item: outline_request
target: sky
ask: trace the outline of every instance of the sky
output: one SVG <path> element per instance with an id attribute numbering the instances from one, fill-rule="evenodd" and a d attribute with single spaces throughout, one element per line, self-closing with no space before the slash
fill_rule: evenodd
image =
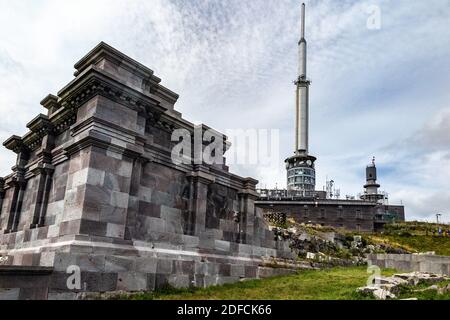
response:
<path id="1" fill-rule="evenodd" d="M 195 123 L 204 123 L 223 132 L 232 129 L 255 129 L 278 130 L 280 143 L 275 162 L 242 165 L 232 164 L 229 170 L 240 175 L 254 177 L 260 181 L 260 187 L 285 187 L 286 179 L 283 161 L 294 152 L 295 87 L 292 82 L 297 78 L 300 23 L 300 2 L 296 0 L 75 0 L 24 0 L 20 1 L 0 0 L 0 140 L 4 141 L 13 134 L 22 135 L 26 133 L 26 124 L 39 113 L 46 113 L 39 103 L 48 93 L 54 94 L 73 79 L 73 65 L 100 41 L 104 41 L 152 69 L 162 80 L 162 84 L 181 95 L 175 107 L 187 119 Z M 312 82 L 310 90 L 310 153 L 316 157 L 317 189 L 321 190 L 327 178 L 335 181 L 343 196 L 359 194 L 365 181 L 365 167 L 375 155 L 382 189 L 389 193 L 391 204 L 405 204 L 407 220 L 434 221 L 436 213 L 442 213 L 442 220 L 450 222 L 450 0 L 341 1 L 329 0 L 307 1 L 306 36 L 308 43 L 308 76 Z M 8 175 L 16 157 L 10 151 L 0 148 L 0 176 Z"/>

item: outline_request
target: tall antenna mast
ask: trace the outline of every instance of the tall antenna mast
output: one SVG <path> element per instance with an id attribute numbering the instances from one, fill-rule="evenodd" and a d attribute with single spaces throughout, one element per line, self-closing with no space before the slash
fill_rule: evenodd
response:
<path id="1" fill-rule="evenodd" d="M 304 3 L 303 3 L 301 7 L 301 37 L 299 43 L 299 80 L 305 80 L 306 78 L 306 74 L 307 68 L 306 70 L 307 58 L 307 45 L 305 37 L 305 33 L 306 7 Z"/>
<path id="2" fill-rule="evenodd" d="M 296 104 L 296 139 L 295 148 L 296 152 L 302 152 L 308 155 L 309 141 L 309 82 L 306 75 L 307 67 L 307 44 L 305 38 L 305 4 L 303 3 L 301 7 L 301 38 L 298 43 L 299 57 L 299 71 L 298 78 L 296 82 L 297 89 Z"/>
<path id="3" fill-rule="evenodd" d="M 303 3 L 301 9 L 301 39 L 305 38 L 305 16 L 306 18 L 305 11 L 305 3 Z"/>
<path id="4" fill-rule="evenodd" d="M 298 77 L 295 82 L 296 90 L 295 145 L 294 156 L 285 160 L 287 170 L 288 186 L 288 190 L 301 191 L 305 196 L 314 193 L 316 181 L 315 166 L 316 157 L 309 155 L 309 90 L 310 82 L 307 78 L 307 43 L 305 38 L 306 28 L 306 6 L 302 2 L 301 9 L 301 22 L 300 39 L 298 43 L 299 60 L 298 73 Z"/>

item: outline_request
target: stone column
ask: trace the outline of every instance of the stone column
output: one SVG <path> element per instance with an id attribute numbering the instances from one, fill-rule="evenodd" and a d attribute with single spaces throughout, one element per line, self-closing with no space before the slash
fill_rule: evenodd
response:
<path id="1" fill-rule="evenodd" d="M 12 203 L 8 219 L 7 228 L 4 233 L 11 233 L 17 231 L 20 219 L 20 215 L 23 201 L 23 198 L 26 186 L 26 182 L 23 177 L 19 177 L 11 182 L 11 185 L 14 189 Z"/>
<path id="2" fill-rule="evenodd" d="M 16 183 L 16 181 L 12 180 L 9 184 L 13 191 L 10 208 L 8 213 L 8 217 L 5 231 L 4 232 L 5 234 L 10 233 L 12 232 L 14 219 L 15 209 L 17 202 L 18 193 L 19 189 Z"/>
<path id="3" fill-rule="evenodd" d="M 134 238 L 136 230 L 136 217 L 138 213 L 139 209 L 139 192 L 141 181 L 142 173 L 147 163 L 151 160 L 139 157 L 134 159 L 130 183 L 130 188 L 126 220 L 125 227 L 124 240 L 131 240 Z"/>
<path id="4" fill-rule="evenodd" d="M 32 224 L 30 225 L 30 229 L 42 227 L 45 223 L 45 219 L 50 191 L 52 182 L 52 176 L 54 171 L 54 167 L 48 164 L 43 165 L 38 167 L 35 172 L 39 177 L 40 181 L 39 181 L 35 206 L 33 215 Z"/>
<path id="5" fill-rule="evenodd" d="M 194 177 L 190 176 L 188 177 L 189 189 L 189 201 L 188 206 L 187 215 L 185 218 L 184 233 L 187 235 L 194 235 L 195 231 L 195 214 L 193 209 L 194 207 Z"/>
<path id="6" fill-rule="evenodd" d="M 195 165 L 194 170 L 188 175 L 188 179 L 192 182 L 193 189 L 192 196 L 192 213 L 189 215 L 194 219 L 187 224 L 192 224 L 191 230 L 193 230 L 193 234 L 198 236 L 205 231 L 206 225 L 207 196 L 208 190 L 208 185 L 214 182 L 215 180 L 214 176 L 210 174 L 208 169 L 201 165 Z"/>
<path id="7" fill-rule="evenodd" d="M 47 209 L 49 195 L 51 188 L 52 180 L 52 176 L 55 169 L 52 164 L 52 151 L 55 145 L 53 130 L 53 126 L 50 122 L 47 116 L 41 115 L 28 124 L 29 129 L 42 137 L 41 147 L 39 151 L 36 153 L 37 163 L 33 168 L 29 168 L 38 176 L 39 181 L 38 186 L 38 190 L 36 190 L 36 199 L 34 205 L 34 209 L 32 221 L 30 227 L 31 229 L 44 226 L 45 222 L 45 217 Z"/>
<path id="8" fill-rule="evenodd" d="M 243 183 L 243 189 L 239 192 L 241 213 L 240 216 L 240 243 L 253 243 L 255 215 L 255 208 L 254 201 L 258 198 L 258 194 L 255 189 L 256 185 L 258 181 L 250 178 L 246 178 Z"/>
<path id="9" fill-rule="evenodd" d="M 0 178 L 0 215 L 1 217 L 3 202 L 5 194 L 4 185 L 4 179 L 2 178 Z"/>
<path id="10" fill-rule="evenodd" d="M 13 136 L 7 140 L 3 145 L 8 149 L 14 151 L 17 155 L 17 160 L 16 165 L 13 169 L 14 175 L 10 186 L 14 188 L 13 196 L 8 219 L 7 226 L 5 233 L 9 233 L 16 232 L 19 224 L 20 218 L 20 214 L 22 206 L 23 198 L 26 186 L 25 173 L 25 166 L 27 165 L 29 157 L 29 150 L 24 144 L 21 138 L 16 136 Z"/>

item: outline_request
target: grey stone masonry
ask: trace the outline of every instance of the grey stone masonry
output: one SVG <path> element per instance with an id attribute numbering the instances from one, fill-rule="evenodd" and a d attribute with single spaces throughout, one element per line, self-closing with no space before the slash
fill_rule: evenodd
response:
<path id="1" fill-rule="evenodd" d="M 369 265 L 375 265 L 381 268 L 390 268 L 402 271 L 410 271 L 432 273 L 450 276 L 450 257 L 423 253 L 425 254 L 372 254 L 368 256 L 368 261 Z"/>
<path id="2" fill-rule="evenodd" d="M 177 287 L 214 285 L 279 273 L 267 266 L 266 261 L 283 260 L 288 271 L 299 267 L 287 243 L 277 241 L 264 222 L 262 209 L 255 207 L 257 181 L 230 173 L 226 165 L 211 165 L 197 162 L 175 163 L 171 158 L 173 147 L 180 142 L 171 140 L 174 129 L 182 129 L 192 134 L 211 130 L 205 125 L 196 126 L 184 119 L 174 108 L 179 96 L 163 86 L 153 71 L 104 43 L 100 43 L 75 65 L 75 78 L 55 95 L 49 95 L 40 103 L 48 112 L 35 117 L 27 126 L 30 131 L 21 137 L 13 136 L 4 143 L 5 147 L 17 154 L 17 161 L 10 174 L 0 180 L 0 296 L 24 298 L 74 299 L 85 293 L 152 290 L 168 284 Z M 27 268 L 46 272 L 13 273 L 14 268 Z M 223 136 L 223 149 L 230 146 Z"/>

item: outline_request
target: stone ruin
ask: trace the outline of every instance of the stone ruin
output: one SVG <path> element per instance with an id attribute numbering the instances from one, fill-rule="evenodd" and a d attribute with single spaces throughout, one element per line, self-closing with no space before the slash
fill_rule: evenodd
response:
<path id="1" fill-rule="evenodd" d="M 3 145 L 17 155 L 17 160 L 10 175 L 0 179 L 0 296 L 10 299 L 76 299 L 85 293 L 149 291 L 168 285 L 179 287 L 197 286 L 201 287 L 278 274 L 280 270 L 265 266 L 264 260 L 285 261 L 286 270 L 296 268 L 295 263 L 286 262 L 295 257 L 286 241 L 277 241 L 263 219 L 262 210 L 255 207 L 257 181 L 230 173 L 226 165 L 183 163 L 176 164 L 171 159 L 171 151 L 176 143 L 170 138 L 174 129 L 184 129 L 193 135 L 195 130 L 202 132 L 211 129 L 204 125 L 197 126 L 187 121 L 173 108 L 179 96 L 163 86 L 153 71 L 104 43 L 100 43 L 75 65 L 75 78 L 56 95 L 48 95 L 40 104 L 49 112 L 37 116 L 26 127 L 30 130 L 22 137 L 12 136 Z M 228 143 L 224 137 L 223 148 L 229 148 Z"/>
<path id="2" fill-rule="evenodd" d="M 434 290 L 441 295 L 450 292 L 450 285 L 446 285 L 442 288 L 435 284 L 450 280 L 447 276 L 440 274 L 435 274 L 424 272 L 412 272 L 410 273 L 394 274 L 393 276 L 387 277 L 377 276 L 373 278 L 373 283 L 367 286 L 358 288 L 356 291 L 363 295 L 371 296 L 379 300 L 396 299 L 398 294 L 405 290 L 405 288 L 417 286 L 423 284 L 433 284 L 430 287 L 422 289 L 413 290 L 413 292 L 418 292 L 430 290 Z"/>

